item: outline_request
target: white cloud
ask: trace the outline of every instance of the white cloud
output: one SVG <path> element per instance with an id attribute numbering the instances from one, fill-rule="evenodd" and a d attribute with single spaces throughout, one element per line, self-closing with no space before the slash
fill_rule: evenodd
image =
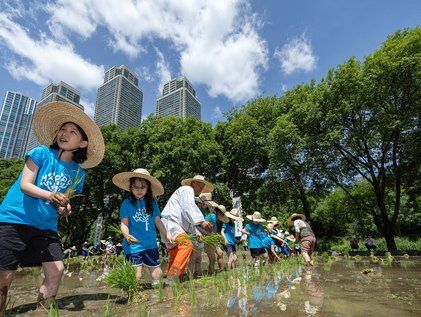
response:
<path id="1" fill-rule="evenodd" d="M 281 83 L 281 90 L 282 92 L 286 92 L 288 89 L 287 85 L 283 83 Z"/>
<path id="2" fill-rule="evenodd" d="M 157 49 L 156 50 L 158 57 L 158 59 L 156 63 L 156 73 L 159 79 L 159 82 L 158 95 L 162 94 L 162 90 L 164 83 L 170 80 L 171 79 L 171 75 L 168 64 L 167 63 L 162 53 L 162 52 Z"/>
<path id="3" fill-rule="evenodd" d="M 211 118 L 215 120 L 218 120 L 223 118 L 223 114 L 219 106 L 216 106 L 213 110 L 213 112 Z"/>
<path id="4" fill-rule="evenodd" d="M 67 43 L 61 43 L 48 38 L 45 34 L 41 33 L 39 39 L 35 40 L 30 37 L 27 30 L 20 25 L 14 22 L 12 17 L 6 13 L 0 13 L 0 44 L 11 51 L 14 55 L 6 62 L 4 66 L 15 79 L 27 79 L 41 85 L 45 85 L 51 82 L 56 82 L 62 80 L 75 87 L 86 89 L 88 90 L 96 88 L 101 84 L 103 78 L 104 70 L 103 66 L 99 66 L 91 63 L 75 52 L 73 47 Z"/>
<path id="5" fill-rule="evenodd" d="M 309 72 L 315 69 L 316 65 L 317 58 L 313 54 L 312 48 L 310 43 L 303 33 L 302 36 L 298 38 L 293 39 L 289 42 L 282 46 L 282 48 L 277 50 L 274 55 L 279 58 L 281 64 L 281 68 L 284 73 L 288 75 L 293 73 L 299 71 Z"/>
<path id="6" fill-rule="evenodd" d="M 135 71 L 139 76 L 139 80 L 142 80 L 146 82 L 150 83 L 154 81 L 154 76 L 151 72 L 150 68 L 145 66 L 141 66 L 143 67 L 136 68 Z"/>
<path id="7" fill-rule="evenodd" d="M 95 108 L 95 103 L 92 102 L 86 99 L 81 98 L 80 103 L 80 104 L 84 106 L 84 112 L 93 119 L 94 118 Z"/>
<path id="8" fill-rule="evenodd" d="M 163 40 L 171 44 L 180 57 L 180 73 L 186 76 L 194 83 L 205 84 L 211 96 L 223 95 L 235 101 L 244 101 L 259 94 L 259 73 L 267 68 L 267 50 L 265 41 L 261 39 L 257 31 L 258 20 L 250 11 L 247 0 L 201 1 L 193 0 L 156 0 L 152 1 L 142 0 L 105 0 L 101 1 L 91 0 L 60 0 L 45 7 L 51 17 L 48 21 L 50 29 L 56 37 L 63 40 L 68 33 L 75 33 L 84 38 L 91 37 L 100 26 L 110 31 L 109 45 L 116 51 L 121 51 L 133 58 L 144 51 L 144 42 L 155 39 Z M 166 71 L 162 68 L 156 71 L 161 74 L 161 83 Z M 163 66 L 159 62 L 157 66 Z"/>

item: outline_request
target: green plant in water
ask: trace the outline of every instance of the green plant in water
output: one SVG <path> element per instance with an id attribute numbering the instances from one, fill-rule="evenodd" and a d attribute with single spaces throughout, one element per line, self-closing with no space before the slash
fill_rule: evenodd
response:
<path id="1" fill-rule="evenodd" d="M 322 253 L 321 256 L 324 261 L 329 261 L 330 257 L 328 253 L 326 251 Z"/>
<path id="2" fill-rule="evenodd" d="M 190 272 L 189 277 L 189 288 L 190 300 L 192 304 L 195 304 L 196 302 L 196 292 L 195 283 L 193 277 L 193 276 Z"/>
<path id="3" fill-rule="evenodd" d="M 159 301 L 162 302 L 164 299 L 164 282 L 162 278 L 160 278 L 158 282 L 157 289 L 157 293 Z"/>
<path id="4" fill-rule="evenodd" d="M 112 316 L 112 310 L 111 303 L 109 297 L 108 297 L 106 302 L 105 305 L 104 310 L 103 317 L 108 317 Z"/>
<path id="5" fill-rule="evenodd" d="M 57 305 L 54 301 L 53 303 L 50 303 L 48 310 L 46 308 L 46 313 L 48 317 L 59 317 L 60 315 Z"/>
<path id="6" fill-rule="evenodd" d="M 356 262 L 360 262 L 362 259 L 363 258 L 359 255 L 355 255 L 354 258 Z"/>
<path id="7" fill-rule="evenodd" d="M 126 292 L 128 296 L 128 300 L 131 301 L 134 294 L 140 290 L 139 285 L 136 279 L 136 269 L 131 263 L 127 261 L 122 262 L 117 264 L 115 268 L 111 270 L 105 278 L 105 283 L 111 287 L 118 288 Z"/>

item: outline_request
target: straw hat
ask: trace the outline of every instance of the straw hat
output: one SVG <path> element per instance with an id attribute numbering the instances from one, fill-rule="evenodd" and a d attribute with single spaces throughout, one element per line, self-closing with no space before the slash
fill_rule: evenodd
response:
<path id="1" fill-rule="evenodd" d="M 204 176 L 200 175 L 197 175 L 192 178 L 188 178 L 181 181 L 181 185 L 185 185 L 189 186 L 194 181 L 199 182 L 205 184 L 204 189 L 203 187 L 202 192 L 207 193 L 209 193 L 213 191 L 214 190 L 214 186 L 210 182 L 206 181 Z"/>
<path id="2" fill-rule="evenodd" d="M 211 207 L 216 208 L 218 207 L 218 204 L 212 200 L 212 194 L 209 192 L 204 192 L 199 195 L 199 200 L 200 198 L 201 202 Z"/>
<path id="3" fill-rule="evenodd" d="M 69 249 L 75 251 L 77 250 L 76 246 L 73 246 Z"/>
<path id="4" fill-rule="evenodd" d="M 267 230 L 270 231 L 274 230 L 274 224 L 272 223 L 268 223 L 266 227 Z"/>
<path id="5" fill-rule="evenodd" d="M 254 222 L 266 222 L 266 220 L 261 217 L 261 213 L 259 212 L 255 212 L 251 215 L 246 215 L 247 219 L 252 220 Z"/>
<path id="6" fill-rule="evenodd" d="M 101 243 L 104 244 L 106 243 L 106 240 L 100 240 Z"/>
<path id="7" fill-rule="evenodd" d="M 273 234 L 270 235 L 270 237 L 283 242 L 284 241 L 282 233 L 279 232 L 279 233 L 275 235 Z"/>
<path id="8" fill-rule="evenodd" d="M 87 156 L 87 160 L 79 165 L 83 168 L 91 168 L 97 166 L 103 159 L 105 149 L 104 140 L 100 129 L 92 119 L 79 108 L 71 104 L 64 102 L 50 102 L 38 108 L 34 115 L 32 124 L 35 135 L 40 143 L 49 146 L 53 144 L 59 130 L 62 125 L 67 122 L 72 122 L 80 126 L 88 137 Z"/>
<path id="9" fill-rule="evenodd" d="M 83 245 L 87 245 L 88 243 L 86 240 L 83 244 Z"/>
<path id="10" fill-rule="evenodd" d="M 239 216 L 239 214 L 238 209 L 234 208 L 230 211 L 225 213 L 225 214 L 227 217 L 236 221 L 243 221 L 244 219 Z"/>
<path id="11" fill-rule="evenodd" d="M 288 219 L 288 221 L 287 221 L 290 226 L 292 226 L 293 225 L 292 218 L 297 217 L 301 218 L 301 220 L 305 221 L 306 219 L 305 215 L 296 213 L 293 213 Z"/>
<path id="12" fill-rule="evenodd" d="M 271 219 L 267 221 L 270 223 L 271 223 L 275 225 L 279 223 L 278 219 L 275 217 L 271 217 Z"/>
<path id="13" fill-rule="evenodd" d="M 117 243 L 116 245 L 117 247 L 121 247 L 123 245 L 121 243 Z"/>
<path id="14" fill-rule="evenodd" d="M 112 240 L 112 236 L 110 236 L 106 239 L 108 240 Z"/>
<path id="15" fill-rule="evenodd" d="M 226 214 L 227 213 L 226 210 L 225 206 L 221 205 L 218 205 L 216 208 L 216 212 L 217 218 L 221 221 L 225 223 L 229 222 L 229 219 Z"/>
<path id="16" fill-rule="evenodd" d="M 163 186 L 158 179 L 150 175 L 150 174 L 147 170 L 142 168 L 138 168 L 131 172 L 125 172 L 119 173 L 114 176 L 112 180 L 115 185 L 127 191 L 130 191 L 130 178 L 140 178 L 148 180 L 151 184 L 151 188 L 153 196 L 158 196 L 163 194 L 164 190 Z"/>

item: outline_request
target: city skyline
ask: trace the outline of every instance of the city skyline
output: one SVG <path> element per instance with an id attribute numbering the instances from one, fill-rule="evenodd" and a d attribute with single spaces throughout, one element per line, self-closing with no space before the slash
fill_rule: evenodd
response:
<path id="1" fill-rule="evenodd" d="M 359 61 L 380 47 L 381 43 L 396 30 L 419 25 L 420 2 L 415 0 L 395 1 L 334 2 L 325 0 L 296 2 L 231 0 L 194 2 L 187 6 L 183 1 L 153 2 L 148 6 L 142 1 L 120 1 L 104 5 L 92 0 L 69 1 L 57 0 L 47 2 L 5 0 L 0 3 L 0 44 L 3 52 L 0 56 L 0 95 L 4 96 L 6 91 L 18 91 L 27 96 L 37 97 L 41 89 L 52 82 L 64 81 L 80 91 L 86 112 L 93 118 L 98 86 L 102 85 L 104 72 L 114 65 L 125 65 L 138 74 L 143 94 L 142 116 L 146 117 L 156 110 L 156 99 L 161 95 L 163 83 L 175 77 L 186 76 L 195 88 L 197 97 L 202 103 L 201 116 L 203 121 L 214 124 L 223 118 L 222 114 L 235 106 L 241 106 L 257 96 L 280 96 L 298 84 L 326 76 L 329 69 L 338 66 L 354 55 Z"/>

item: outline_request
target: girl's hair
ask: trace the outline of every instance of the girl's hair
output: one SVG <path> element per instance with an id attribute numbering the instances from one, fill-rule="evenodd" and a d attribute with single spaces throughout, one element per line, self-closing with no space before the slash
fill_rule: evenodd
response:
<path id="1" fill-rule="evenodd" d="M 230 225 L 234 225 L 235 221 L 234 219 L 230 218 L 229 219 L 229 223 Z"/>
<path id="2" fill-rule="evenodd" d="M 72 158 L 77 164 L 81 164 L 87 160 L 87 147 L 83 148 L 80 148 L 73 152 L 73 158 Z M 82 140 L 87 141 L 89 141 L 87 136 L 83 129 L 77 124 L 73 122 L 65 122 L 60 126 L 59 131 L 62 127 L 68 123 L 74 124 L 75 125 L 82 136 Z M 51 149 L 60 150 L 60 147 L 58 146 L 57 139 L 57 134 L 53 141 L 53 144 L 49 145 Z"/>
<path id="3" fill-rule="evenodd" d="M 130 178 L 130 190 L 129 195 L 128 197 L 130 202 L 136 207 L 136 198 L 133 194 L 131 190 L 137 180 L 146 182 L 148 186 L 147 192 L 146 193 L 143 199 L 145 200 L 146 204 L 146 210 L 147 214 L 151 215 L 153 212 L 153 200 L 154 200 L 151 187 L 151 184 L 149 180 L 137 177 L 132 177 L 134 178 Z"/>

